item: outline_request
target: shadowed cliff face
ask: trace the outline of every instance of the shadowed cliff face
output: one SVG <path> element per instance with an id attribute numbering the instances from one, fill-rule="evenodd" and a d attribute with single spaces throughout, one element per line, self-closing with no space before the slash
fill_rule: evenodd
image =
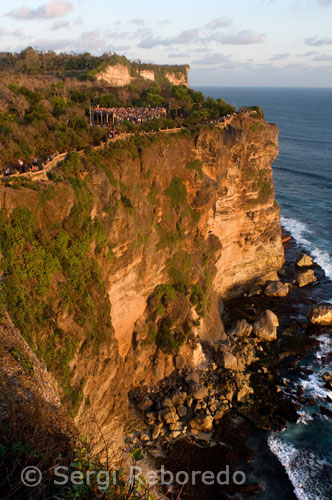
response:
<path id="1" fill-rule="evenodd" d="M 59 261 L 49 276 L 49 285 L 41 295 L 35 280 L 22 278 L 21 288 L 42 304 L 49 300 L 52 312 L 42 325 L 29 326 L 9 302 L 6 306 L 14 322 L 54 376 L 56 388 L 67 405 L 75 404 L 76 422 L 81 432 L 97 443 L 101 441 L 100 428 L 107 438 L 120 441 L 128 407 L 128 390 L 141 384 L 152 384 L 174 371 L 174 355 L 180 353 L 186 365 L 197 366 L 205 359 L 198 338 L 211 342 L 222 340 L 225 335 L 218 311 L 219 297 L 238 293 L 248 283 L 265 278 L 282 266 L 283 256 L 278 208 L 274 198 L 271 164 L 278 153 L 278 128 L 258 118 L 239 116 L 224 130 L 217 127 L 203 129 L 196 135 L 179 134 L 132 138 L 125 142 L 119 141 L 100 152 L 87 151 L 83 160 L 72 157 L 58 169 L 58 183 L 49 182 L 36 186 L 28 185 L 19 189 L 2 188 L 1 207 L 6 209 L 4 228 L 17 228 L 17 221 L 10 218 L 17 208 L 27 206 L 36 218 L 36 235 L 16 251 L 21 252 L 30 245 L 39 251 L 40 266 L 44 265 L 42 248 L 55 253 L 50 241 L 61 241 L 55 251 Z M 54 354 L 61 359 L 69 349 L 63 348 L 70 338 L 71 355 L 59 367 L 41 347 L 51 337 Z M 86 231 L 87 235 L 78 251 L 69 260 L 63 249 L 70 252 Z M 88 299 L 78 310 L 76 303 L 80 293 L 88 294 Z M 64 289 L 74 289 L 72 296 L 64 298 Z M 68 269 L 72 261 L 79 271 Z"/>

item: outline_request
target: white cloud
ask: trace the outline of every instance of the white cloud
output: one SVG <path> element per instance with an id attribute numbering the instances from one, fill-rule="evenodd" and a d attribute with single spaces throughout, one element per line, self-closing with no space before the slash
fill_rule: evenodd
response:
<path id="1" fill-rule="evenodd" d="M 214 36 L 213 39 L 221 44 L 238 45 L 258 44 L 263 42 L 265 34 L 256 34 L 251 31 L 247 29 L 234 34 L 226 34 Z"/>
<path id="2" fill-rule="evenodd" d="M 317 0 L 318 5 L 322 7 L 327 7 L 332 5 L 332 0 Z"/>
<path id="3" fill-rule="evenodd" d="M 317 61 L 321 62 L 328 61 L 332 61 L 332 55 L 326 54 L 320 54 L 322 55 L 317 55 L 312 58 L 313 61 Z"/>
<path id="4" fill-rule="evenodd" d="M 290 55 L 290 53 L 277 53 L 272 56 L 271 56 L 270 60 L 272 61 L 276 61 L 283 60 L 289 57 Z"/>
<path id="5" fill-rule="evenodd" d="M 54 31 L 56 31 L 60 29 L 67 28 L 70 26 L 70 22 L 68 21 L 63 20 L 59 20 L 54 22 L 51 28 Z"/>
<path id="6" fill-rule="evenodd" d="M 199 29 L 191 29 L 183 31 L 178 35 L 173 37 L 165 38 L 157 38 L 152 36 L 144 37 L 138 45 L 138 47 L 148 49 L 161 45 L 168 46 L 180 44 L 187 44 L 198 40 L 199 33 Z"/>
<path id="7" fill-rule="evenodd" d="M 221 54 L 218 53 L 214 54 L 210 54 L 205 57 L 192 61 L 192 64 L 197 65 L 214 65 L 228 63 L 230 62 L 230 58 L 228 56 Z"/>
<path id="8" fill-rule="evenodd" d="M 214 30 L 218 30 L 218 29 L 230 26 L 232 23 L 232 21 L 227 18 L 223 17 L 219 17 L 211 21 L 205 26 L 206 28 L 207 29 L 211 31 Z"/>
<path id="9" fill-rule="evenodd" d="M 325 45 L 332 45 L 332 38 L 327 37 L 321 38 L 320 39 L 316 37 L 309 37 L 305 39 L 305 43 L 310 46 L 319 47 Z"/>
<path id="10" fill-rule="evenodd" d="M 13 18 L 17 20 L 49 19 L 54 19 L 64 17 L 68 12 L 72 11 L 74 6 L 72 2 L 68 0 L 50 0 L 49 2 L 34 9 L 24 6 L 13 10 L 7 13 L 6 15 Z"/>
<path id="11" fill-rule="evenodd" d="M 145 22 L 145 20 L 143 19 L 135 18 L 137 19 L 132 19 L 131 22 L 132 24 L 141 25 L 139 26 L 144 26 Z"/>

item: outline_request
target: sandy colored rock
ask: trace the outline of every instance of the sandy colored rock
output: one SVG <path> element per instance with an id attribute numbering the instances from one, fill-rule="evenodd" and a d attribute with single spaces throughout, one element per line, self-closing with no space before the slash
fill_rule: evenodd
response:
<path id="1" fill-rule="evenodd" d="M 296 280 L 299 287 L 303 287 L 316 281 L 317 281 L 313 270 L 312 269 L 308 269 L 308 270 L 298 272 L 296 276 Z"/>
<path id="2" fill-rule="evenodd" d="M 245 319 L 241 319 L 243 320 L 238 320 L 235 325 L 228 333 L 228 335 L 231 335 L 235 337 L 233 338 L 245 337 L 249 337 L 253 329 L 252 325 L 248 323 Z"/>
<path id="3" fill-rule="evenodd" d="M 313 265 L 313 261 L 311 257 L 304 253 L 300 253 L 297 258 L 296 261 L 296 265 L 299 267 L 310 267 Z"/>
<path id="4" fill-rule="evenodd" d="M 320 304 L 312 307 L 308 314 L 308 319 L 309 319 L 311 323 L 321 325 L 332 325 L 332 304 Z"/>
<path id="5" fill-rule="evenodd" d="M 196 417 L 190 421 L 190 427 L 198 431 L 207 432 L 211 431 L 213 428 L 213 417 L 211 416 L 198 416 Z"/>
<path id="6" fill-rule="evenodd" d="M 276 340 L 277 336 L 277 328 L 279 325 L 279 321 L 276 315 L 270 310 L 267 310 L 263 313 L 262 313 L 254 323 L 253 330 L 256 336 L 262 341 L 271 341 Z"/>
<path id="7" fill-rule="evenodd" d="M 237 359 L 233 354 L 229 352 L 225 352 L 223 356 L 223 365 L 226 370 L 237 370 L 238 364 Z"/>
<path id="8" fill-rule="evenodd" d="M 284 297 L 288 295 L 290 287 L 286 284 L 283 283 L 279 281 L 271 281 L 266 287 L 264 292 L 266 296 L 275 297 Z"/>
<path id="9" fill-rule="evenodd" d="M 206 398 L 209 394 L 207 387 L 203 386 L 194 386 L 191 392 L 193 398 L 198 400 L 202 400 Z"/>

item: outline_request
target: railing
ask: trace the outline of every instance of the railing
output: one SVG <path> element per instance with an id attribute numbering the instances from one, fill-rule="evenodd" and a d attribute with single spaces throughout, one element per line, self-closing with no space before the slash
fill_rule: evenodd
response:
<path id="1" fill-rule="evenodd" d="M 0 181 L 2 181 L 17 177 L 22 178 L 28 178 L 34 180 L 48 180 L 47 174 L 69 155 L 71 152 L 75 152 L 80 155 L 83 155 L 86 148 L 83 149 L 79 150 L 68 151 L 57 155 L 51 160 L 42 164 L 42 169 L 37 171 L 32 171 L 19 174 L 14 174 L 10 176 L 4 176 L 0 177 Z M 159 131 L 150 132 L 142 131 L 137 133 L 133 132 L 124 133 L 111 138 L 107 138 L 105 142 L 101 142 L 98 146 L 91 146 L 95 150 L 99 150 L 105 148 L 109 143 L 124 139 L 131 136 L 139 134 L 140 135 L 163 133 L 172 133 L 183 130 L 187 127 L 180 127 L 171 128 L 158 130 Z M 222 122 L 218 121 L 213 121 L 218 127 L 223 129 L 232 122 L 234 115 L 230 116 L 232 117 L 226 119 Z"/>

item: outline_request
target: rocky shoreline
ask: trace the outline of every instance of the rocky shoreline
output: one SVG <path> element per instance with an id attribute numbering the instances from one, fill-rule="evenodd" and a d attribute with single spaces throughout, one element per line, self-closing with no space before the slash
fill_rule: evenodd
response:
<path id="1" fill-rule="evenodd" d="M 169 470 L 200 470 L 204 462 L 204 470 L 222 470 L 223 466 L 229 465 L 232 471 L 245 469 L 247 464 L 252 461 L 254 453 L 247 445 L 247 440 L 255 433 L 281 430 L 290 422 L 297 422 L 301 405 L 312 405 L 316 402 L 304 397 L 300 385 L 295 393 L 288 387 L 287 374 L 292 373 L 304 378 L 309 375 L 305 368 L 298 368 L 298 362 L 319 345 L 316 337 L 331 320 L 332 313 L 329 307 L 315 305 L 327 298 L 332 285 L 326 278 L 321 268 L 312 262 L 310 257 L 302 253 L 292 238 L 285 244 L 286 262 L 279 274 L 280 281 L 269 282 L 265 287 L 259 285 L 251 286 L 241 297 L 225 301 L 222 316 L 228 339 L 214 349 L 208 347 L 205 354 L 208 360 L 205 367 L 199 372 L 183 368 L 179 359 L 177 372 L 157 386 L 131 392 L 131 400 L 144 418 L 142 429 L 127 436 L 128 449 L 141 446 L 158 463 L 168 465 Z M 194 487 L 188 485 L 183 489 L 181 498 L 228 498 L 230 494 L 240 494 L 242 498 L 257 498 L 261 489 L 259 484 L 246 484 L 242 486 L 235 485 L 206 487 L 198 484 Z M 276 458 L 270 456 L 288 494 L 288 498 L 295 498 L 290 482 Z M 326 371 L 325 384 L 331 384 L 330 374 Z M 331 416 L 327 408 L 321 407 L 321 413 Z"/>

